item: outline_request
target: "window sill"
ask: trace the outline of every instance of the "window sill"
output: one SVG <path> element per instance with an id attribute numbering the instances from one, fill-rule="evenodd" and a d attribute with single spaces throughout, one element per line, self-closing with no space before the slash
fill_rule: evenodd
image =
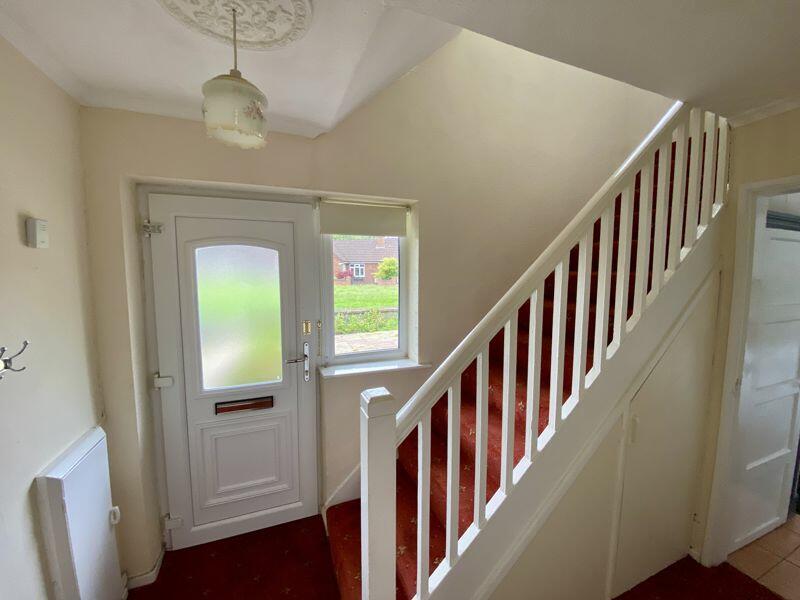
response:
<path id="1" fill-rule="evenodd" d="M 322 378 L 326 379 L 359 375 L 398 371 L 425 369 L 430 368 L 431 364 L 422 364 L 410 359 L 399 359 L 375 361 L 360 363 L 345 364 L 324 366 L 319 368 L 319 372 Z"/>

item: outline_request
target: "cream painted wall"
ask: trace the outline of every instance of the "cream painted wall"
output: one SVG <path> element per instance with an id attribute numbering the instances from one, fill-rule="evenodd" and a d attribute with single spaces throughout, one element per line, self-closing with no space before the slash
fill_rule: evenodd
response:
<path id="1" fill-rule="evenodd" d="M 419 344 L 421 361 L 437 364 L 445 357 L 555 237 L 669 108 L 670 100 L 524 51 L 465 30 L 426 61 L 352 114 L 332 132 L 317 138 L 313 185 L 317 189 L 418 199 L 419 245 Z M 326 490 L 332 490 L 358 461 L 358 392 L 365 387 L 386 385 L 402 403 L 430 373 L 421 371 L 399 380 L 376 376 L 325 383 L 323 415 L 336 415 L 337 427 L 331 427 L 326 417 L 323 432 Z"/>
<path id="2" fill-rule="evenodd" d="M 0 147 L 0 256 L 2 260 L 0 292 L 0 343 L 14 352 L 24 338 L 32 343 L 17 365 L 27 367 L 26 373 L 8 374 L 0 383 L 0 474 L 0 577 L 3 598 L 22 600 L 46 598 L 45 560 L 39 530 L 33 477 L 67 446 L 98 422 L 101 406 L 96 382 L 86 240 L 84 195 L 79 143 L 79 108 L 77 104 L 0 37 L 0 114 L 4 115 Z M 33 249 L 26 246 L 24 220 L 28 215 L 49 220 L 50 249 Z"/>
<path id="3" fill-rule="evenodd" d="M 239 186 L 280 186 L 417 199 L 420 253 L 420 358 L 437 364 L 546 246 L 660 118 L 671 103 L 664 98 L 550 61 L 471 33 L 464 33 L 359 109 L 331 133 L 313 140 L 273 134 L 266 150 L 255 154 L 233 150 L 206 139 L 200 123 L 111 110 L 81 109 L 82 148 L 85 170 L 94 298 L 97 309 L 99 368 L 105 390 L 110 430 L 118 443 L 112 449 L 112 485 L 125 515 L 120 533 L 123 566 L 134 576 L 152 568 L 159 546 L 152 423 L 145 358 L 139 235 L 135 231 L 134 182 L 161 180 Z M 352 377 L 321 382 L 323 497 L 327 497 L 358 462 L 358 393 L 365 388 L 384 384 L 403 402 L 429 374 L 425 371 Z"/>

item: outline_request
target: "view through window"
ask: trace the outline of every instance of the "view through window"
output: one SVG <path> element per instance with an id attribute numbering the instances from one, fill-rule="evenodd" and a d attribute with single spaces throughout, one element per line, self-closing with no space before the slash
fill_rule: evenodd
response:
<path id="1" fill-rule="evenodd" d="M 399 237 L 343 235 L 332 235 L 333 296 L 334 312 L 335 356 L 359 353 L 397 350 L 399 346 Z"/>

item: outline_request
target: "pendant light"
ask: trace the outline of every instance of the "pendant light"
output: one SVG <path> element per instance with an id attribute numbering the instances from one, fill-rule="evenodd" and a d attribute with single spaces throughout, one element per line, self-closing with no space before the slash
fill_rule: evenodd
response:
<path id="1" fill-rule="evenodd" d="M 242 77 L 238 67 L 236 8 L 232 10 L 233 32 L 234 65 L 228 74 L 219 75 L 203 84 L 202 91 L 204 97 L 203 108 L 203 115 L 208 135 L 226 144 L 244 149 L 257 149 L 265 147 L 267 128 L 265 114 L 267 103 L 266 96 L 254 85 Z"/>

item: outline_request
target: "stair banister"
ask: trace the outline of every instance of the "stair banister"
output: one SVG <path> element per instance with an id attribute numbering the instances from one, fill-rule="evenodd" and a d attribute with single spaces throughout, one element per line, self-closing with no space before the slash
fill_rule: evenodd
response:
<path id="1" fill-rule="evenodd" d="M 660 134 L 673 129 L 684 117 L 689 108 L 679 101 L 674 103 L 644 140 L 629 156 L 576 216 L 452 352 L 397 413 L 396 439 L 398 444 L 416 427 L 425 412 L 446 393 L 450 385 L 475 358 L 496 332 L 503 328 L 513 312 L 530 297 L 535 287 L 550 273 L 600 216 L 626 184 L 631 173 L 635 174 L 645 159 L 649 159 L 661 143 Z"/>
<path id="2" fill-rule="evenodd" d="M 538 453 L 545 462 L 554 455 L 545 448 L 565 423 L 557 445 L 576 436 L 572 414 L 607 364 L 613 371 L 615 363 L 608 363 L 722 207 L 727 179 L 727 124 L 717 116 L 676 102 L 648 135 L 565 228 L 403 406 L 395 414 L 395 400 L 385 388 L 364 391 L 361 397 L 361 598 L 370 600 L 395 598 L 397 484 L 395 467 L 396 449 L 416 428 L 417 439 L 416 560 L 416 600 L 425 600 L 434 593 L 476 539 L 517 484 L 524 488 L 528 471 Z M 446 536 L 442 563 L 429 572 L 431 508 L 432 411 L 437 402 L 447 394 L 447 466 L 444 526 Z M 461 375 L 475 362 L 474 479 L 473 520 L 459 538 L 459 466 Z M 489 432 L 489 343 L 502 329 L 503 341 L 500 471 L 498 491 L 487 501 L 487 443 Z M 520 307 L 529 301 L 528 339 L 524 450 L 523 458 L 515 466 L 515 420 L 518 318 Z M 545 292 L 545 283 L 552 274 L 552 330 L 550 334 L 548 426 L 540 432 L 539 421 Z M 593 258 L 598 260 L 592 345 L 589 332 Z M 574 305 L 572 330 L 567 327 L 568 307 Z M 458 567 L 463 576 L 470 572 L 469 562 Z M 489 544 L 499 527 L 487 530 Z M 570 285 L 570 269 L 576 269 L 575 283 Z M 674 149 L 674 170 L 670 176 L 670 158 Z M 639 209 L 635 231 L 633 225 L 635 205 Z M 591 369 L 586 373 L 587 355 L 593 359 Z M 567 366 L 573 378 L 564 381 Z M 574 301 L 568 292 L 574 284 Z M 569 347 L 571 363 L 566 362 Z"/>

